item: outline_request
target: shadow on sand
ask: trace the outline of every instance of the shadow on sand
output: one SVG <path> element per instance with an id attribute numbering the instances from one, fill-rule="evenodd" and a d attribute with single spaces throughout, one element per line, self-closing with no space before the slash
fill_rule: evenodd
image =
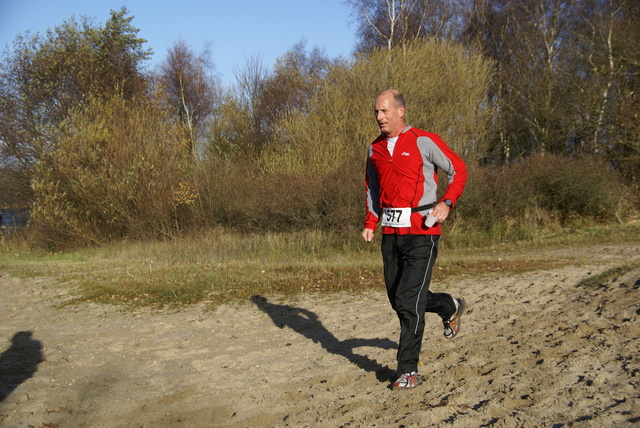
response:
<path id="1" fill-rule="evenodd" d="M 23 331 L 15 334 L 12 339 L 12 343 L 10 347 L 0 355 L 0 402 L 2 402 L 21 384 L 33 376 L 36 371 L 39 364 L 43 361 L 42 350 L 42 345 L 40 341 L 32 339 L 32 332 L 28 331 Z"/>
<path id="2" fill-rule="evenodd" d="M 341 356 L 360 368 L 368 372 L 375 372 L 378 380 L 382 382 L 389 381 L 396 373 L 387 366 L 383 366 L 366 356 L 354 353 L 354 349 L 360 347 L 378 347 L 384 349 L 395 349 L 398 345 L 391 340 L 379 338 L 371 339 L 349 339 L 341 341 L 325 328 L 322 323 L 314 312 L 304 309 L 290 306 L 271 303 L 264 296 L 253 296 L 251 299 L 256 306 L 269 315 L 276 326 L 280 328 L 288 327 L 305 337 L 320 345 L 330 353 Z"/>

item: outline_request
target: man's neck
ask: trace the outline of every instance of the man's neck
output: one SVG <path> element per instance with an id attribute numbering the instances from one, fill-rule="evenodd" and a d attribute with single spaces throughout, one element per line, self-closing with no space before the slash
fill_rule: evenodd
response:
<path id="1" fill-rule="evenodd" d="M 406 127 L 403 123 L 401 127 L 399 127 L 399 130 L 395 131 L 392 133 L 382 134 L 387 138 L 394 138 L 399 137 L 399 135 L 403 132 Z"/>

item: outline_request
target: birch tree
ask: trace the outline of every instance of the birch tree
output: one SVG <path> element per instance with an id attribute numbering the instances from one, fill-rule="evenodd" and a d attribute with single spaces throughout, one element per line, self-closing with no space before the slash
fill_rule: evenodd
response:
<path id="1" fill-rule="evenodd" d="M 199 56 L 182 41 L 178 41 L 169 49 L 167 59 L 161 64 L 159 79 L 162 88 L 167 94 L 169 103 L 181 123 L 185 125 L 189 135 L 190 144 L 189 153 L 196 158 L 201 151 L 199 147 L 207 130 L 206 126 L 207 120 L 211 118 L 217 101 L 218 95 L 217 85 L 214 76 L 215 68 L 211 59 L 210 49 L 206 48 Z"/>
<path id="2" fill-rule="evenodd" d="M 440 39 L 453 37 L 460 27 L 458 20 L 461 2 L 452 0 L 347 0 L 346 2 L 353 10 L 352 15 L 356 24 L 359 41 L 357 49 L 360 52 L 366 52 L 376 48 L 382 48 L 389 50 L 395 46 L 408 47 L 427 37 L 431 37 Z"/>

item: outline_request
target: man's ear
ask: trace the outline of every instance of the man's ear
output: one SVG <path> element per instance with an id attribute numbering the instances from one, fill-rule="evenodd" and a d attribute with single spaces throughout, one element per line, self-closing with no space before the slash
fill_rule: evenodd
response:
<path id="1" fill-rule="evenodd" d="M 403 106 L 399 106 L 401 107 L 398 107 L 399 112 L 399 116 L 402 118 L 404 117 L 405 109 Z"/>

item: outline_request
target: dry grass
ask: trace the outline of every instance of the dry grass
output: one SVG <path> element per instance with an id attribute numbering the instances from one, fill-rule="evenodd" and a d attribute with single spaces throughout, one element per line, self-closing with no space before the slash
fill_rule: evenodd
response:
<path id="1" fill-rule="evenodd" d="M 378 241 L 368 245 L 361 241 L 357 232 L 349 235 L 315 232 L 278 234 L 242 235 L 221 230 L 215 230 L 203 234 L 166 241 L 120 243 L 93 249 L 61 253 L 42 253 L 18 250 L 5 244 L 4 251 L 0 253 L 0 271 L 4 274 L 26 277 L 52 277 L 74 290 L 75 302 L 85 301 L 120 304 L 128 306 L 172 307 L 197 303 L 217 304 L 242 300 L 258 294 L 294 295 L 298 293 L 313 293 L 343 291 L 360 292 L 383 287 Z M 540 233 L 538 239 L 470 248 L 456 242 L 456 233 L 443 240 L 434 278 L 440 280 L 453 276 L 476 276 L 498 272 L 506 274 L 530 271 L 579 262 L 567 252 L 550 252 L 541 250 L 604 243 L 640 241 L 640 224 L 636 223 L 620 224 L 571 231 Z"/>

